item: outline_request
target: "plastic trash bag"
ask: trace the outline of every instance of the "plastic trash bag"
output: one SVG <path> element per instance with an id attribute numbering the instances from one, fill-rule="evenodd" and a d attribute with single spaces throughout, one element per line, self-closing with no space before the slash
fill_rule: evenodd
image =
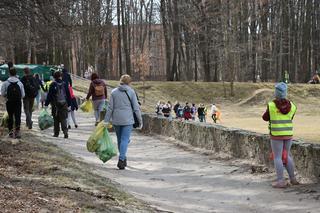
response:
<path id="1" fill-rule="evenodd" d="M 104 163 L 109 160 L 113 157 L 117 155 L 117 151 L 113 143 L 106 127 L 104 127 L 102 137 L 98 140 L 98 144 L 99 148 L 96 151 L 96 153 L 101 161 Z"/>
<path id="2" fill-rule="evenodd" d="M 53 126 L 54 125 L 54 121 L 52 116 L 48 113 L 46 109 L 43 109 L 40 114 L 38 118 L 38 121 L 39 127 L 42 131 L 43 130 L 47 129 Z"/>
<path id="3" fill-rule="evenodd" d="M 102 109 L 102 111 L 100 111 L 99 117 L 101 122 L 102 121 L 103 121 L 105 117 L 107 111 L 108 101 L 106 100 Z"/>
<path id="4" fill-rule="evenodd" d="M 2 119 L 1 120 L 1 127 L 7 128 L 8 126 L 8 121 L 9 117 L 7 112 L 6 111 L 3 115 Z"/>
<path id="5" fill-rule="evenodd" d="M 104 128 L 103 122 L 100 122 L 95 129 L 93 133 L 92 133 L 87 141 L 87 150 L 90 152 L 94 152 L 99 148 L 98 143 L 99 139 L 102 137 Z"/>
<path id="6" fill-rule="evenodd" d="M 89 152 L 95 152 L 99 159 L 103 161 L 104 163 L 109 160 L 113 157 L 117 155 L 117 150 L 112 141 L 107 128 L 103 122 L 100 122 L 94 131 L 89 138 L 87 142 L 87 148 Z"/>
<path id="7" fill-rule="evenodd" d="M 93 106 L 92 101 L 88 100 L 85 101 L 85 102 L 80 105 L 80 109 L 84 112 L 92 112 L 93 110 Z"/>

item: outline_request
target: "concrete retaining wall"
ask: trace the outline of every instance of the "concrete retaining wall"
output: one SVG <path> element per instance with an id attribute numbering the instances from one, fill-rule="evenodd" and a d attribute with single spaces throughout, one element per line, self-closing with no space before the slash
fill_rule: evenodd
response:
<path id="1" fill-rule="evenodd" d="M 190 122 L 170 121 L 164 118 L 158 118 L 155 116 L 146 114 L 142 116 L 144 124 L 143 129 L 144 133 L 159 134 L 165 136 L 172 137 L 178 140 L 196 147 L 214 151 L 212 152 L 227 154 L 234 158 L 239 158 L 253 160 L 258 163 L 272 168 L 273 164 L 269 157 L 271 150 L 269 136 L 239 129 L 223 127 L 224 126 Z M 299 141 L 294 141 L 292 152 L 296 165 L 296 169 L 300 175 L 320 181 L 320 145 L 306 143 Z"/>

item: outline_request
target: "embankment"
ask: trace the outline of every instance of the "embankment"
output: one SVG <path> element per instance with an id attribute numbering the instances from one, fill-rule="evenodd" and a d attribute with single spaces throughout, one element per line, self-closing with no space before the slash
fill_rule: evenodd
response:
<path id="1" fill-rule="evenodd" d="M 176 120 L 170 121 L 164 118 L 157 118 L 156 116 L 145 114 L 143 118 L 144 123 L 143 128 L 143 132 L 147 134 L 159 134 L 165 136 L 174 138 L 185 143 L 217 153 L 222 153 L 234 158 L 239 158 L 252 160 L 260 164 L 263 164 L 272 168 L 273 164 L 269 157 L 271 151 L 269 139 L 268 135 L 233 128 L 229 128 L 219 125 L 190 122 L 181 122 Z M 310 178 L 315 180 L 320 181 L 320 145 L 306 143 L 302 141 L 294 141 L 292 149 L 292 153 L 295 160 L 296 168 L 297 172 L 304 177 Z"/>

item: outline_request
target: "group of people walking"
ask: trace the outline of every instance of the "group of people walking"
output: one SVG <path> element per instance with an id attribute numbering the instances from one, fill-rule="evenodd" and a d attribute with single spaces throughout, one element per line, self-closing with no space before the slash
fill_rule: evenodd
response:
<path id="1" fill-rule="evenodd" d="M 6 98 L 6 107 L 8 115 L 8 123 L 9 137 L 14 138 L 21 138 L 21 112 L 22 104 L 26 115 L 26 124 L 28 129 L 32 129 L 33 125 L 32 119 L 32 115 L 34 108 L 34 101 L 36 100 L 37 108 L 43 100 L 42 105 L 47 111 L 48 106 L 51 105 L 51 111 L 54 121 L 53 136 L 58 138 L 61 129 L 65 139 L 69 137 L 68 131 L 71 127 L 71 121 L 73 121 L 75 129 L 79 127 L 76 121 L 75 111 L 79 108 L 72 87 L 72 80 L 70 75 L 64 67 L 60 70 L 53 72 L 52 80 L 45 83 L 41 81 L 38 74 L 33 75 L 28 68 L 24 68 L 24 75 L 20 80 L 17 76 L 17 72 L 13 64 L 9 62 L 8 64 L 10 77 L 3 84 L 1 88 L 1 94 Z M 133 128 L 142 128 L 142 117 L 139 102 L 135 91 L 130 87 L 131 79 L 130 75 L 125 75 L 121 76 L 119 86 L 112 90 L 108 104 L 106 115 L 101 118 L 101 111 L 105 104 L 107 97 L 107 88 L 105 82 L 99 78 L 98 73 L 91 73 L 91 82 L 86 99 L 88 100 L 92 97 L 94 109 L 95 123 L 96 126 L 102 120 L 108 125 L 111 121 L 116 133 L 119 153 L 120 153 L 117 167 L 124 170 L 127 165 L 127 151 L 130 140 L 131 132 Z M 41 89 L 45 96 L 44 101 L 40 93 Z"/>
<path id="2" fill-rule="evenodd" d="M 32 129 L 33 127 L 32 115 L 34 110 L 39 108 L 41 99 L 42 107 L 47 108 L 51 103 L 52 109 L 52 114 L 54 121 L 54 136 L 58 137 L 61 128 L 65 138 L 68 138 L 68 113 L 70 116 L 70 120 L 72 117 L 76 128 L 77 124 L 74 115 L 72 111 L 78 108 L 75 97 L 74 98 L 72 87 L 72 80 L 67 70 L 63 68 L 62 71 L 58 71 L 54 72 L 53 77 L 54 80 L 45 83 L 40 79 L 40 75 L 37 73 L 33 74 L 27 66 L 24 70 L 24 75 L 20 80 L 17 76 L 17 73 L 13 63 L 8 62 L 9 76 L 8 80 L 4 82 L 1 88 L 1 93 L 6 99 L 6 107 L 8 115 L 8 121 L 9 137 L 14 138 L 21 138 L 21 109 L 23 104 L 26 120 L 26 125 L 28 129 Z M 41 97 L 42 94 L 45 97 Z"/>
<path id="3" fill-rule="evenodd" d="M 166 103 L 162 102 L 164 101 L 159 101 L 156 106 L 156 114 L 159 116 L 163 116 L 168 118 L 172 118 L 172 114 L 170 113 L 174 113 L 175 118 L 181 120 L 190 120 L 195 121 L 197 116 L 200 122 L 206 122 L 206 118 L 208 111 L 204 104 L 200 103 L 198 107 L 193 103 L 190 105 L 187 101 L 184 106 L 178 102 L 172 107 L 170 100 Z M 214 123 L 216 123 L 218 119 L 218 115 L 219 111 L 214 102 L 211 106 L 210 115 Z"/>
<path id="4" fill-rule="evenodd" d="M 1 93 L 6 99 L 6 107 L 9 118 L 8 121 L 9 137 L 14 138 L 21 138 L 21 114 L 22 102 L 24 111 L 26 115 L 26 124 L 29 130 L 33 128 L 32 115 L 35 99 L 39 105 L 38 98 L 40 89 L 48 93 L 43 107 L 48 108 L 50 103 L 54 120 L 54 137 L 58 137 L 60 132 L 60 126 L 65 138 L 68 138 L 68 129 L 72 128 L 69 121 L 73 120 L 76 129 L 78 127 L 74 112 L 78 107 L 72 88 L 72 80 L 66 69 L 54 72 L 53 77 L 48 89 L 46 89 L 47 85 L 40 80 L 39 75 L 33 76 L 28 67 L 24 71 L 24 75 L 20 80 L 16 75 L 16 71 L 12 63 L 8 63 L 10 77 L 3 84 L 1 88 Z M 94 109 L 95 125 L 103 119 L 108 125 L 111 121 L 117 137 L 118 149 L 120 154 L 117 166 L 120 169 L 125 169 L 127 165 L 127 152 L 131 134 L 133 127 L 142 128 L 142 119 L 141 112 L 137 96 L 134 90 L 130 87 L 131 79 L 130 75 L 125 75 L 121 76 L 119 86 L 112 90 L 107 108 L 106 115 L 101 119 L 100 114 L 107 98 L 107 90 L 105 82 L 99 78 L 98 74 L 94 73 L 91 76 L 91 82 L 86 99 L 92 97 Z M 276 188 L 285 188 L 288 184 L 285 180 L 283 174 L 285 168 L 288 172 L 291 184 L 295 185 L 299 184 L 294 173 L 294 162 L 290 151 L 291 151 L 293 133 L 293 119 L 297 109 L 296 105 L 287 98 L 287 85 L 284 83 L 278 83 L 275 87 L 275 99 L 268 103 L 266 112 L 262 116 L 263 120 L 269 122 L 271 145 L 277 177 L 276 181 L 272 186 Z M 167 103 L 159 102 L 156 107 L 156 114 L 170 118 L 173 110 L 176 118 L 187 120 L 194 120 L 197 114 L 200 122 L 206 122 L 206 118 L 207 110 L 204 104 L 197 105 L 186 103 L 184 106 L 177 102 L 173 107 L 169 100 Z M 217 107 L 212 103 L 211 110 L 211 118 L 216 122 Z"/>

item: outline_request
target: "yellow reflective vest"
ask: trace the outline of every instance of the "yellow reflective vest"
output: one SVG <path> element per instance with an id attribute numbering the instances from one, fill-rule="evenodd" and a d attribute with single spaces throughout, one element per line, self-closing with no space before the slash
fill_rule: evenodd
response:
<path id="1" fill-rule="evenodd" d="M 270 134 L 273 136 L 293 136 L 293 124 L 292 120 L 297 108 L 291 101 L 291 109 L 289 113 L 287 114 L 282 114 L 276 106 L 276 105 L 273 101 L 268 103 L 268 107 L 270 116 L 270 124 L 269 122 Z"/>
<path id="2" fill-rule="evenodd" d="M 49 80 L 51 81 L 47 81 L 44 85 L 44 86 L 45 91 L 43 92 L 48 92 L 49 90 L 49 88 L 51 84 L 53 81 Z"/>

